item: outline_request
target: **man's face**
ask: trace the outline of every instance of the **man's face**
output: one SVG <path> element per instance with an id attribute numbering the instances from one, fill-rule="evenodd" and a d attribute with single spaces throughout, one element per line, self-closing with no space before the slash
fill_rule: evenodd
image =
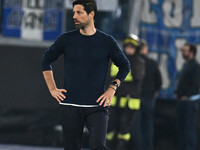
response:
<path id="1" fill-rule="evenodd" d="M 73 17 L 75 25 L 77 29 L 83 29 L 87 26 L 88 26 L 90 22 L 91 16 L 88 14 L 87 13 L 84 9 L 85 8 L 81 5 L 75 5 L 73 9 L 73 13 L 74 13 Z"/>
<path id="2" fill-rule="evenodd" d="M 148 46 L 144 46 L 140 51 L 141 54 L 146 55 L 148 54 Z"/>
<path id="3" fill-rule="evenodd" d="M 130 56 L 135 54 L 136 50 L 133 46 L 127 45 L 129 46 L 126 46 L 124 50 L 126 55 Z"/>
<path id="4" fill-rule="evenodd" d="M 183 47 L 182 51 L 182 55 L 185 60 L 188 60 L 190 56 L 190 50 L 189 52 L 190 47 L 186 45 L 186 46 Z"/>

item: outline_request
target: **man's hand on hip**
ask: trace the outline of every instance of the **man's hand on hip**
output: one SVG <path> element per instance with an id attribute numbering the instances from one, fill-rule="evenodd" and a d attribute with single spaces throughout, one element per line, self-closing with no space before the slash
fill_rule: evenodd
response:
<path id="1" fill-rule="evenodd" d="M 60 104 L 62 100 L 63 101 L 66 97 L 63 93 L 64 92 L 65 93 L 68 91 L 64 89 L 56 89 L 58 88 L 50 90 L 51 95 L 52 95 Z"/>
<path id="2" fill-rule="evenodd" d="M 51 94 L 59 103 L 65 99 L 66 98 L 64 94 L 63 95 L 63 91 L 65 93 L 68 91 L 64 89 L 58 89 L 56 88 L 56 84 L 54 79 L 52 70 L 46 70 L 48 71 L 43 71 L 43 73 L 46 83 Z"/>
<path id="3" fill-rule="evenodd" d="M 103 95 L 102 95 L 98 98 L 96 102 L 99 103 L 100 106 L 104 105 L 102 106 L 105 107 L 106 107 L 107 103 L 110 107 L 112 99 L 116 91 L 116 87 L 114 86 L 110 86 Z"/>

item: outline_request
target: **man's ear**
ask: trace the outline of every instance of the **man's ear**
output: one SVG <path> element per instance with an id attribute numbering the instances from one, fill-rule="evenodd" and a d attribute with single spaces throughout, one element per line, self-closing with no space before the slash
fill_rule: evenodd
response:
<path id="1" fill-rule="evenodd" d="M 188 52 L 190 53 L 189 56 L 190 54 L 190 58 L 194 58 L 195 57 L 193 53 L 192 52 Z"/>
<path id="2" fill-rule="evenodd" d="M 94 11 L 91 11 L 89 15 L 90 16 L 94 19 L 95 14 Z"/>

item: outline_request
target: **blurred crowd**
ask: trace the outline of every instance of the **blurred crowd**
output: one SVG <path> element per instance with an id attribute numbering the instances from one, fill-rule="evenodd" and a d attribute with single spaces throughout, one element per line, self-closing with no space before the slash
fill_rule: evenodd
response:
<path id="1" fill-rule="evenodd" d="M 125 39 L 123 43 L 123 49 L 131 64 L 131 72 L 130 72 L 112 100 L 110 111 L 110 117 L 107 136 L 107 145 L 112 150 L 153 150 L 154 144 L 154 112 L 156 100 L 158 97 L 162 84 L 162 77 L 157 62 L 148 56 L 148 43 L 143 39 L 141 39 L 135 35 L 131 35 Z M 197 49 L 195 45 L 187 43 L 182 46 L 181 52 L 185 62 L 177 77 L 176 84 L 176 88 L 174 92 L 174 97 L 177 101 L 177 124 L 179 144 L 180 150 L 196 150 L 197 140 L 197 115 L 199 103 L 200 81 L 200 66 L 195 59 Z M 113 64 L 111 64 L 110 73 L 110 80 L 114 79 L 119 69 Z"/>

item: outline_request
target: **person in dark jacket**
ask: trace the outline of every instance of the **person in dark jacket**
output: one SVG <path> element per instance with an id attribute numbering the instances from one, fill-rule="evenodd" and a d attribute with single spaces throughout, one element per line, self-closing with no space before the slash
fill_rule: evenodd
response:
<path id="1" fill-rule="evenodd" d="M 200 86 L 200 67 L 195 58 L 197 51 L 197 49 L 195 45 L 187 43 L 183 46 L 182 53 L 183 57 L 186 61 L 182 68 L 178 74 L 177 82 L 176 84 L 175 97 L 177 100 L 177 123 L 178 125 L 177 130 L 178 128 L 179 146 L 180 150 L 196 150 L 197 132 L 197 115 L 199 103 L 198 99 L 192 100 L 190 98 L 198 94 L 199 94 Z"/>
<path id="2" fill-rule="evenodd" d="M 153 143 L 154 121 L 154 117 L 155 101 L 158 95 L 162 82 L 161 75 L 157 62 L 147 56 L 148 54 L 148 45 L 145 40 L 141 40 L 141 48 L 140 52 L 141 56 L 144 60 L 146 65 L 145 66 L 145 75 L 143 79 L 141 95 L 141 107 L 137 114 L 136 121 L 134 128 L 134 132 L 135 136 L 134 145 L 135 149 L 140 150 L 152 150 L 153 148 Z"/>
<path id="3" fill-rule="evenodd" d="M 125 40 L 123 44 L 123 46 L 125 54 L 129 60 L 131 65 L 131 70 L 130 72 L 125 79 L 123 83 L 119 89 L 116 94 L 116 97 L 113 98 L 110 109 L 110 119 L 108 129 L 107 139 L 109 148 L 113 148 L 115 150 L 126 150 L 131 138 L 131 133 L 135 119 L 136 113 L 139 110 L 140 106 L 140 97 L 142 82 L 145 72 L 145 65 L 144 60 L 140 57 L 139 53 L 140 47 L 140 41 L 138 37 L 134 35 L 132 35 L 126 39 Z M 114 78 L 118 70 L 112 63 L 110 73 L 111 78 Z"/>

